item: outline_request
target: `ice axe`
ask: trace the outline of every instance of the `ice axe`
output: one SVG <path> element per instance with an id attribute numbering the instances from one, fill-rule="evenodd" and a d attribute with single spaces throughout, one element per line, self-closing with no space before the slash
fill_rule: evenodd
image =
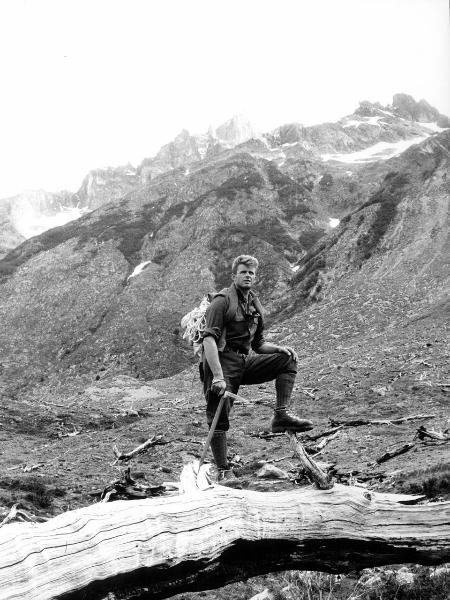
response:
<path id="1" fill-rule="evenodd" d="M 245 404 L 249 403 L 242 397 L 229 391 L 225 391 L 220 398 L 213 420 L 210 427 L 208 435 L 206 440 L 205 445 L 199 460 L 198 471 L 202 465 L 204 461 L 217 425 L 218 420 L 224 404 L 226 397 L 243 402 Z"/>

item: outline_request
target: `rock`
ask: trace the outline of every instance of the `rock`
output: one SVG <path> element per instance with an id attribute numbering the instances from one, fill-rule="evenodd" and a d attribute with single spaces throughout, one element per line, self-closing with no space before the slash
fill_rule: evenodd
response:
<path id="1" fill-rule="evenodd" d="M 380 396 L 384 397 L 388 391 L 389 389 L 388 387 L 384 386 L 379 386 L 375 387 L 372 387 L 369 389 Z"/>
<path id="2" fill-rule="evenodd" d="M 256 473 L 257 478 L 271 479 L 289 479 L 289 475 L 281 469 L 270 463 L 265 463 Z"/>
<path id="3" fill-rule="evenodd" d="M 130 164 L 123 166 L 91 170 L 83 181 L 79 190 L 72 197 L 71 202 L 84 208 L 88 211 L 96 209 L 108 203 L 121 198 L 140 185 L 140 178 L 136 169 Z"/>

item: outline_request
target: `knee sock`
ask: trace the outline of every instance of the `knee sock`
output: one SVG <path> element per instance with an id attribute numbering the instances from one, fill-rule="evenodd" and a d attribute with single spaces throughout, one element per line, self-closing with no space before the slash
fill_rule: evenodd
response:
<path id="1" fill-rule="evenodd" d="M 222 430 L 216 430 L 213 435 L 211 441 L 211 448 L 215 463 L 218 469 L 228 469 L 227 452 L 227 441 L 226 432 Z"/>
<path id="2" fill-rule="evenodd" d="M 285 412 L 290 403 L 292 391 L 295 383 L 296 373 L 291 371 L 287 371 L 282 373 L 278 375 L 275 382 L 276 396 L 276 400 L 275 413 L 281 413 Z"/>

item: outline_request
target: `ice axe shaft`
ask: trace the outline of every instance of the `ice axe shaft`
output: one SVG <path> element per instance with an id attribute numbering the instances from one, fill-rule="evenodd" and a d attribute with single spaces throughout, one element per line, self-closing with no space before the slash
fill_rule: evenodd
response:
<path id="1" fill-rule="evenodd" d="M 242 397 L 229 391 L 225 391 L 221 397 L 218 405 L 212 422 L 209 431 L 202 453 L 199 460 L 199 470 L 202 465 L 204 461 L 211 442 L 213 436 L 216 429 L 217 423 L 225 401 L 227 397 L 246 403 L 246 400 Z"/>

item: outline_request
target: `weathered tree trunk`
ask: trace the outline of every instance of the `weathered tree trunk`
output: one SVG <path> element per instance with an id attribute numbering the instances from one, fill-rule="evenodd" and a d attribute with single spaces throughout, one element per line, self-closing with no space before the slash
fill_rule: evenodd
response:
<path id="1" fill-rule="evenodd" d="M 97 504 L 60 515 L 44 523 L 13 523 L 0 528 L 0 595 L 2 600 L 23 599 L 28 600 L 102 598 L 110 591 L 122 592 L 118 597 L 137 598 L 166 598 L 182 591 L 213 588 L 262 573 L 293 568 L 337 572 L 378 565 L 409 562 L 431 565 L 450 561 L 450 502 L 406 506 L 409 497 L 369 492 L 360 488 L 336 485 L 330 490 L 308 489 L 271 493 L 236 490 L 219 486 L 178 496 Z"/>

